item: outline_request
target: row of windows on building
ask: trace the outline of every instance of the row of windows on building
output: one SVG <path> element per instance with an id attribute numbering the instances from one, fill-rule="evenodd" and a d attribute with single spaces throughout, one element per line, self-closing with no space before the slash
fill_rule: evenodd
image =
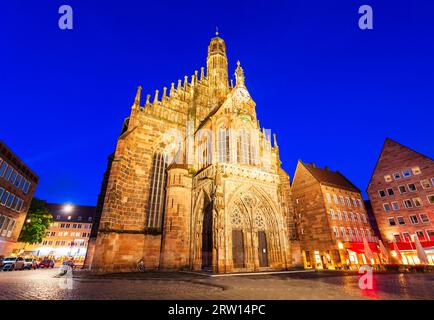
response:
<path id="1" fill-rule="evenodd" d="M 65 236 L 80 237 L 81 234 L 81 237 L 90 237 L 90 233 L 88 233 L 82 232 L 84 233 L 78 232 L 66 232 L 68 231 L 62 232 L 57 232 L 57 233 L 53 231 L 48 231 L 47 233 L 46 231 L 46 236 Z"/>
<path id="2" fill-rule="evenodd" d="M 331 220 L 338 220 L 353 221 L 357 221 L 367 223 L 367 219 L 365 214 L 362 214 L 344 211 L 342 213 L 340 210 L 336 210 L 330 209 L 330 216 Z"/>
<path id="3" fill-rule="evenodd" d="M 413 175 L 417 175 L 421 174 L 421 171 L 419 167 L 417 166 L 410 169 L 408 168 L 401 171 L 398 171 L 392 174 L 383 175 L 386 182 L 390 182 L 402 179 L 403 178 L 407 178 L 412 176 Z"/>
<path id="4" fill-rule="evenodd" d="M 434 230 L 418 230 L 420 231 L 416 231 L 416 235 L 417 235 L 420 241 L 434 241 Z M 392 235 L 396 242 L 413 242 L 413 240 L 409 232 L 402 232 L 401 234 L 399 233 L 393 233 Z"/>
<path id="5" fill-rule="evenodd" d="M 10 209 L 19 212 L 21 212 L 22 208 L 23 208 L 24 200 L 9 191 L 5 190 L 4 188 L 0 187 L 0 205 L 5 206 Z"/>
<path id="6" fill-rule="evenodd" d="M 72 223 L 74 224 L 68 223 L 62 223 L 58 226 L 61 228 L 66 228 L 81 229 L 83 225 L 83 224 L 79 223 Z M 92 226 L 89 224 L 84 224 L 84 228 L 85 229 L 91 229 Z M 55 227 L 55 225 L 52 226 Z"/>
<path id="7" fill-rule="evenodd" d="M 419 189 L 417 189 L 417 185 L 414 183 L 409 183 L 406 185 L 400 185 L 398 186 L 398 190 L 400 194 L 404 194 L 408 192 L 415 192 Z M 384 190 L 382 189 L 378 191 L 380 198 L 383 198 L 387 196 L 394 196 L 395 192 L 393 188 L 388 188 Z M 420 186 L 421 184 L 422 189 L 428 189 L 434 186 L 434 178 L 431 178 L 431 183 L 429 179 L 425 179 L 420 181 Z"/>
<path id="8" fill-rule="evenodd" d="M 27 193 L 29 189 L 31 183 L 20 174 L 10 165 L 4 160 L 0 157 L 0 177 L 2 177 L 7 181 L 9 181 L 14 185 L 25 193 Z"/>
<path id="9" fill-rule="evenodd" d="M 411 224 L 426 223 L 428 223 L 430 221 L 428 215 L 424 213 L 420 213 L 422 214 L 419 214 L 419 219 L 417 215 L 410 215 L 409 218 Z M 405 225 L 406 223 L 405 219 L 403 216 L 402 216 L 395 217 L 391 217 L 387 218 L 390 226 Z"/>
<path id="10" fill-rule="evenodd" d="M 367 239 L 371 239 L 373 235 L 372 236 L 372 232 L 368 229 L 345 227 L 343 227 L 333 226 L 333 231 L 336 238 L 340 238 L 340 237 L 344 238 L 348 237 L 357 239 L 357 238 L 361 238 L 366 237 Z"/>
<path id="11" fill-rule="evenodd" d="M 419 197 L 415 197 L 415 198 L 403 200 L 404 207 L 408 209 L 417 208 L 421 207 L 424 205 L 422 199 Z M 383 208 L 385 212 L 393 211 L 397 211 L 401 208 L 398 201 L 394 201 L 390 203 L 383 203 Z M 433 195 L 429 195 L 427 196 L 427 200 L 429 204 L 434 204 L 434 193 Z"/>
<path id="12" fill-rule="evenodd" d="M 59 241 L 45 240 L 41 242 L 40 245 L 46 245 L 53 246 L 51 245 L 58 246 L 71 246 L 71 244 L 74 246 L 85 246 L 86 244 L 86 242 L 82 241 L 78 242 L 68 241 Z"/>
<path id="13" fill-rule="evenodd" d="M 77 221 L 81 221 L 83 220 L 82 216 L 78 216 L 77 219 Z M 56 220 L 60 220 L 61 219 L 61 215 L 57 215 L 56 218 Z M 92 222 L 92 217 L 88 217 L 87 221 L 90 222 Z M 67 219 L 67 220 L 71 220 L 72 218 L 72 216 L 68 216 Z"/>
<path id="14" fill-rule="evenodd" d="M 333 194 L 333 200 L 335 204 L 347 205 L 348 207 L 352 207 L 356 208 L 358 207 L 363 208 L 363 205 L 361 199 L 357 199 L 348 197 L 345 197 L 341 195 L 339 196 L 335 194 Z M 329 194 L 331 193 L 326 193 L 326 198 L 329 203 L 332 203 L 332 196 Z"/>
<path id="15" fill-rule="evenodd" d="M 0 215 L 0 236 L 3 237 L 7 237 L 7 238 L 11 237 L 13 231 L 16 223 L 15 219 L 2 215 Z"/>

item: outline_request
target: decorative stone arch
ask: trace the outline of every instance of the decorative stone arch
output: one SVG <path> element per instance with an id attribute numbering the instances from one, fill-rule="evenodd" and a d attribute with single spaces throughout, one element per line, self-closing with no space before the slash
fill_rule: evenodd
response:
<path id="1" fill-rule="evenodd" d="M 212 260 L 212 255 L 205 257 L 204 252 L 212 253 L 212 243 L 213 221 L 212 211 L 213 209 L 213 201 L 209 193 L 203 187 L 199 192 L 193 209 L 191 243 L 192 260 L 190 265 L 191 269 L 198 270 L 203 269 L 205 260 L 209 264 Z M 204 244 L 208 245 L 208 248 L 204 248 Z M 212 265 L 208 265 L 207 268 L 212 267 Z"/>
<path id="2" fill-rule="evenodd" d="M 256 186 L 247 185 L 239 187 L 233 193 L 228 202 L 227 218 L 228 234 L 231 235 L 228 240 L 228 247 L 232 249 L 229 255 L 229 265 L 236 269 L 243 265 L 246 269 L 255 270 L 267 267 L 278 268 L 286 268 L 286 262 L 285 253 L 286 247 L 285 234 L 282 214 L 279 208 L 265 192 Z M 239 260 L 240 255 L 244 260 L 244 264 Z M 240 231 L 242 235 L 242 241 L 241 238 Z"/>

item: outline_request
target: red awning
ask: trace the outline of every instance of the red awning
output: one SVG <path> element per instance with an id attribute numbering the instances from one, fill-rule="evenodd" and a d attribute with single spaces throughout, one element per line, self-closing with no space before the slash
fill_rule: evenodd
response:
<path id="1" fill-rule="evenodd" d="M 353 251 L 360 254 L 363 253 L 364 253 L 364 246 L 363 242 L 352 242 L 345 245 L 345 248 Z M 373 253 L 378 253 L 380 252 L 378 248 L 376 243 L 368 243 L 368 244 L 370 248 Z"/>
<path id="2" fill-rule="evenodd" d="M 397 242 L 397 243 L 399 250 L 407 251 L 412 250 L 416 250 L 416 244 L 413 242 Z M 421 244 L 423 248 L 429 248 L 434 247 L 434 241 L 421 241 Z M 392 250 L 394 250 L 393 245 L 393 243 L 390 243 L 388 247 Z"/>

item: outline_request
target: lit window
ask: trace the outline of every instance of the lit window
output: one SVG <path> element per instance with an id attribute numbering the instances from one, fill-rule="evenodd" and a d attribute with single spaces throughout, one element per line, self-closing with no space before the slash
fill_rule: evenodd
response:
<path id="1" fill-rule="evenodd" d="M 333 209 L 330 209 L 330 219 L 334 220 L 336 217 L 335 218 L 335 213 Z"/>
<path id="2" fill-rule="evenodd" d="M 422 213 L 421 215 L 420 213 L 420 218 L 422 223 L 427 223 L 429 222 L 429 218 L 427 214 Z"/>
<path id="3" fill-rule="evenodd" d="M 410 222 L 413 224 L 415 224 L 419 223 L 418 219 L 416 215 L 410 215 L 409 218 L 410 218 Z"/>
<path id="4" fill-rule="evenodd" d="M 338 198 L 336 194 L 333 194 L 334 203 L 337 204 L 338 204 Z"/>
<path id="5" fill-rule="evenodd" d="M 386 192 L 383 190 L 379 190 L 378 192 L 381 198 L 386 197 Z"/>
<path id="6" fill-rule="evenodd" d="M 402 176 L 404 177 L 408 177 L 412 175 L 411 174 L 409 170 L 405 170 L 402 172 Z"/>
<path id="7" fill-rule="evenodd" d="M 419 182 L 421 183 L 423 189 L 427 189 L 431 187 L 430 183 L 428 179 L 425 179 Z"/>
<path id="8" fill-rule="evenodd" d="M 412 208 L 413 206 L 412 201 L 408 199 L 406 199 L 405 201 L 404 199 L 404 204 L 406 208 Z"/>
<path id="9" fill-rule="evenodd" d="M 413 192 L 417 191 L 417 188 L 415 184 L 413 183 L 411 183 L 406 186 L 408 186 L 408 190 L 411 192 Z"/>
<path id="10" fill-rule="evenodd" d="M 399 210 L 399 203 L 397 202 L 392 202 L 391 205 L 392 205 L 392 209 L 395 211 Z"/>
<path id="11" fill-rule="evenodd" d="M 401 217 L 397 217 L 397 221 L 399 225 L 405 225 L 405 222 L 404 217 L 400 216 Z"/>
<path id="12" fill-rule="evenodd" d="M 424 242 L 425 238 L 425 235 L 423 231 L 416 231 L 416 235 L 418 236 L 419 240 L 423 240 Z"/>
<path id="13" fill-rule="evenodd" d="M 413 198 L 413 202 L 415 206 L 416 207 L 420 207 L 422 206 L 422 202 L 421 198 L 417 197 L 419 198 Z"/>
<path id="14" fill-rule="evenodd" d="M 400 173 L 398 172 L 394 173 L 393 176 L 394 180 L 399 180 L 401 177 Z"/>
<path id="15" fill-rule="evenodd" d="M 357 207 L 357 203 L 355 199 L 353 198 L 352 197 L 352 201 L 355 208 Z"/>
<path id="16" fill-rule="evenodd" d="M 413 167 L 412 169 L 413 175 L 416 175 L 421 174 L 421 171 L 419 167 Z"/>
<path id="17" fill-rule="evenodd" d="M 406 242 L 411 242 L 411 237 L 409 233 L 407 232 L 403 232 L 402 235 L 405 243 Z"/>
<path id="18" fill-rule="evenodd" d="M 390 204 L 388 203 L 384 203 L 383 205 L 384 211 L 388 212 L 389 211 L 391 210 Z"/>
<path id="19" fill-rule="evenodd" d="M 392 176 L 390 175 L 385 175 L 384 178 L 386 182 L 391 182 L 392 180 Z"/>
<path id="20" fill-rule="evenodd" d="M 401 238 L 400 234 L 396 233 L 395 234 L 394 232 L 393 237 L 396 242 L 401 242 Z"/>

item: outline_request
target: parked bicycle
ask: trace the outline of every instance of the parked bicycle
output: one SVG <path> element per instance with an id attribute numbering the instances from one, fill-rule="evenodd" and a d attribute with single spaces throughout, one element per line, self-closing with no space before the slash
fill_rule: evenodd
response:
<path id="1" fill-rule="evenodd" d="M 141 259 L 137 264 L 137 268 L 139 272 L 144 272 L 145 270 L 145 264 L 143 259 Z"/>

